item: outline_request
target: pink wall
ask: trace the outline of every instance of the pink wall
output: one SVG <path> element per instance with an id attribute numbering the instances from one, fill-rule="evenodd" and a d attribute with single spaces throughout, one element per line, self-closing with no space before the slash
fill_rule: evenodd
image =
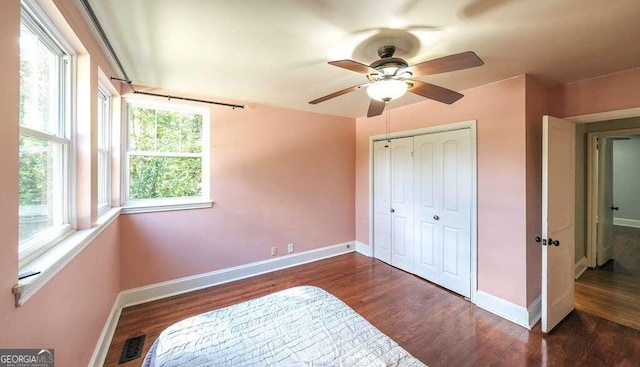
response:
<path id="1" fill-rule="evenodd" d="M 296 252 L 300 252 L 354 240 L 354 194 L 355 128 L 353 119 L 336 117 L 261 105 L 252 105 L 246 110 L 234 110 L 222 107 L 211 107 L 211 195 L 216 204 L 209 209 L 121 215 L 121 284 L 124 289 L 165 281 L 271 258 L 270 247 L 278 246 L 278 256 L 286 254 L 287 243 L 294 243 Z"/>
<path id="2" fill-rule="evenodd" d="M 11 289 L 17 284 L 18 262 L 18 141 L 19 128 L 18 113 L 19 89 L 19 44 L 20 0 L 2 0 L 0 4 L 0 47 L 3 51 L 0 60 L 0 152 L 0 230 L 2 236 L 0 243 L 0 335 L 0 348 L 55 348 L 57 366 L 86 366 L 89 360 L 119 290 L 119 257 L 118 236 L 119 230 L 117 221 L 109 227 L 50 281 L 22 307 L 16 309 Z M 72 0 L 57 0 L 60 11 L 49 0 L 42 0 L 43 7 L 56 22 L 69 22 L 78 38 L 70 37 L 70 42 L 82 52 L 91 52 L 98 61 L 92 72 L 97 75 L 97 64 L 107 72 L 111 72 L 83 20 Z M 71 29 L 66 25 L 61 30 L 64 34 Z"/>
<path id="3" fill-rule="evenodd" d="M 542 253 L 540 244 L 535 242 L 535 237 L 541 235 L 542 199 L 542 119 L 544 115 L 549 113 L 548 98 L 549 90 L 531 76 L 527 76 L 526 83 L 526 202 L 526 228 L 525 243 L 526 249 L 527 305 L 531 304 L 541 294 L 542 268 Z"/>
<path id="4" fill-rule="evenodd" d="M 391 131 L 401 131 L 477 119 L 478 199 L 478 283 L 479 289 L 519 305 L 527 307 L 526 284 L 526 249 L 525 245 L 526 225 L 526 184 L 525 75 L 463 92 L 465 97 L 451 106 L 431 101 L 427 101 L 397 109 L 391 110 Z M 356 126 L 356 237 L 358 241 L 369 244 L 368 210 L 369 206 L 369 137 L 384 133 L 384 115 L 373 118 L 358 118 Z"/>
<path id="5" fill-rule="evenodd" d="M 106 229 L 70 263 L 66 266 L 22 307 L 15 308 L 9 286 L 5 290 L 0 306 L 0 348 L 55 348 L 56 366 L 87 366 L 97 342 L 120 288 L 118 275 L 119 271 L 118 224 L 117 220 Z M 14 265 L 13 271 L 18 271 Z M 15 273 L 10 275 L 15 279 Z"/>
<path id="6" fill-rule="evenodd" d="M 561 117 L 567 117 L 609 111 L 632 108 L 640 106 L 640 68 L 572 83 L 558 87 L 554 91 L 558 99 L 562 102 Z"/>

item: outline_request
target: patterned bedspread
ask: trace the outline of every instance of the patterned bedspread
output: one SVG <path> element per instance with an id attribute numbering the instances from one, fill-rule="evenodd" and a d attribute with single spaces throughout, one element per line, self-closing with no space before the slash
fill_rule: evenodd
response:
<path id="1" fill-rule="evenodd" d="M 201 314 L 181 321 L 164 330 L 152 346 L 143 363 L 144 367 L 163 366 L 425 366 L 340 300 L 320 288 L 309 286 L 303 286 L 288 289 L 239 304 Z"/>

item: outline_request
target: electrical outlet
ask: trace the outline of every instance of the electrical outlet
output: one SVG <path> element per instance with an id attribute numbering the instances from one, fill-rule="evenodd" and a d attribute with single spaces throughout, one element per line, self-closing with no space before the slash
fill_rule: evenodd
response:
<path id="1" fill-rule="evenodd" d="M 271 250 L 271 256 L 276 256 L 277 254 L 277 247 L 272 247 Z"/>
<path id="2" fill-rule="evenodd" d="M 287 249 L 288 249 L 288 253 L 293 253 L 294 251 L 294 245 L 293 243 L 289 243 Z"/>

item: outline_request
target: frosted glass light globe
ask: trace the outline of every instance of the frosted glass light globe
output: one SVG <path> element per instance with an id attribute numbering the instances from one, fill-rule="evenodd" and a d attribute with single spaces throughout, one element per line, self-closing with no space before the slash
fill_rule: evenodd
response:
<path id="1" fill-rule="evenodd" d="M 376 100 L 388 102 L 392 100 L 396 99 L 404 95 L 407 91 L 408 87 L 407 83 L 401 80 L 393 79 L 383 79 L 379 80 L 368 86 L 367 93 L 369 97 Z"/>

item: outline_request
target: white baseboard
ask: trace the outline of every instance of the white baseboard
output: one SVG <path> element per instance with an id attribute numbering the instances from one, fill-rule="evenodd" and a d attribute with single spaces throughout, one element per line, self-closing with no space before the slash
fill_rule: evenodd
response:
<path id="1" fill-rule="evenodd" d="M 115 300 L 99 338 L 89 363 L 88 366 L 103 366 L 106 359 L 109 348 L 117 326 L 122 309 L 122 306 L 120 300 L 120 295 L 119 293 Z"/>
<path id="2" fill-rule="evenodd" d="M 88 366 L 100 366 L 104 364 L 121 312 L 122 308 L 155 300 L 189 292 L 258 275 L 304 264 L 356 251 L 354 241 L 334 245 L 266 260 L 178 279 L 122 291 L 118 294 L 98 341 Z"/>
<path id="3" fill-rule="evenodd" d="M 588 267 L 588 262 L 586 257 L 582 257 L 575 265 L 575 279 L 577 279 L 585 272 Z"/>
<path id="4" fill-rule="evenodd" d="M 629 227 L 640 228 L 640 220 L 629 219 L 621 218 L 614 218 L 613 221 L 614 225 L 624 226 Z"/>
<path id="5" fill-rule="evenodd" d="M 497 315 L 525 328 L 531 329 L 540 318 L 541 312 L 541 307 L 540 296 L 527 308 L 517 305 L 488 293 L 478 290 L 475 295 L 474 301 L 477 306 Z"/>
<path id="6" fill-rule="evenodd" d="M 529 316 L 529 325 L 528 329 L 532 329 L 535 325 L 541 318 L 542 305 L 541 304 L 541 296 L 538 296 L 527 308 L 527 309 Z"/>
<path id="7" fill-rule="evenodd" d="M 355 241 L 356 252 L 357 252 L 368 257 L 372 257 L 372 250 L 371 246 L 358 241 Z"/>
<path id="8" fill-rule="evenodd" d="M 235 267 L 218 270 L 141 287 L 125 290 L 120 293 L 122 306 L 126 307 L 197 290 L 250 277 L 304 264 L 355 251 L 354 241 L 348 242 L 303 252 L 288 255 Z"/>

